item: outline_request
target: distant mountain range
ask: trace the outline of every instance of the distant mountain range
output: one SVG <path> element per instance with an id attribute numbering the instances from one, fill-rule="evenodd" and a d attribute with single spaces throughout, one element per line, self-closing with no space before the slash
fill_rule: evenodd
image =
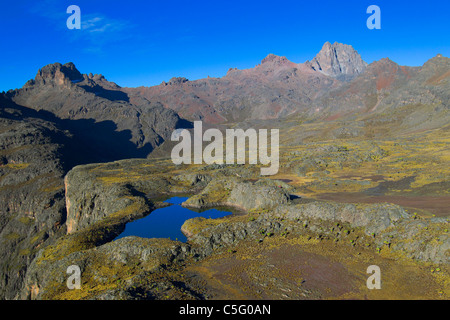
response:
<path id="1" fill-rule="evenodd" d="M 258 65 L 251 69 L 241 70 L 231 68 L 223 78 L 209 78 L 193 81 L 179 77 L 152 87 L 123 88 L 112 82 L 107 81 L 103 75 L 81 74 L 73 63 L 48 65 L 39 70 L 35 78 L 29 81 L 20 89 L 8 91 L 2 98 L 12 104 L 37 111 L 44 111 L 59 119 L 61 127 L 70 131 L 82 142 L 100 153 L 99 158 L 111 159 L 147 156 L 158 146 L 169 138 L 174 128 L 189 127 L 191 121 L 201 120 L 208 124 L 225 124 L 255 120 L 285 119 L 295 116 L 316 120 L 348 118 L 356 114 L 380 114 L 393 113 L 397 109 L 410 104 L 412 113 L 418 113 L 413 122 L 404 124 L 404 128 L 421 126 L 425 129 L 442 126 L 448 119 L 448 104 L 450 97 L 450 59 L 438 55 L 420 67 L 404 67 L 386 58 L 367 65 L 351 45 L 327 42 L 315 58 L 304 63 L 294 63 L 283 57 L 270 54 Z M 427 106 L 426 110 L 419 106 Z"/>
<path id="2" fill-rule="evenodd" d="M 290 61 L 286 58 L 270 54 L 255 68 L 243 70 L 232 69 L 222 78 L 210 78 L 192 81 L 182 78 L 174 78 L 157 86 L 121 89 L 130 97 L 130 101 L 138 105 L 142 97 L 149 101 L 159 102 L 166 107 L 176 111 L 180 116 L 189 120 L 201 120 L 211 123 L 241 122 L 252 119 L 271 119 L 286 118 L 295 114 L 320 119 L 334 119 L 347 115 L 358 113 L 387 112 L 403 105 L 436 105 L 440 108 L 448 102 L 450 91 L 449 85 L 450 59 L 439 55 L 430 60 L 421 67 L 409 67 L 401 66 L 386 58 L 368 65 L 352 47 L 347 45 L 326 43 L 318 55 L 310 61 L 298 64 Z M 434 114 L 429 115 L 434 118 Z"/>

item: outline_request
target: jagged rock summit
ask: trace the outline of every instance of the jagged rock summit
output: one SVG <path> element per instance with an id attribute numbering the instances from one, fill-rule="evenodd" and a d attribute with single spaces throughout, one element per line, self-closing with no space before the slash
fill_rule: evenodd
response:
<path id="1" fill-rule="evenodd" d="M 57 62 L 55 63 L 49 64 L 39 69 L 34 79 L 29 80 L 24 87 L 41 86 L 49 85 L 51 86 L 71 88 L 71 84 L 79 84 L 90 87 L 97 85 L 104 87 L 114 88 L 116 89 L 120 88 L 117 84 L 107 81 L 103 75 L 99 74 L 82 74 L 76 67 L 74 63 L 70 62 L 63 64 Z"/>
<path id="2" fill-rule="evenodd" d="M 72 62 L 70 62 L 65 64 L 57 63 L 47 65 L 40 69 L 39 70 L 35 78 L 28 81 L 25 85 L 25 87 L 36 85 L 48 85 L 50 84 L 58 86 L 69 85 L 70 82 L 80 82 L 84 80 L 83 75 L 80 73 Z"/>
<path id="3" fill-rule="evenodd" d="M 334 45 L 327 41 L 315 58 L 311 61 L 307 61 L 306 64 L 310 66 L 311 68 L 324 74 L 338 79 L 344 81 L 349 81 L 363 72 L 366 68 L 368 64 L 364 61 L 362 59 L 360 55 L 352 46 L 335 42 Z"/>
<path id="4" fill-rule="evenodd" d="M 282 56 L 278 56 L 274 54 L 269 54 L 267 57 L 262 60 L 261 64 L 272 63 L 270 62 L 274 63 L 279 64 L 279 65 L 289 61 L 286 57 Z"/>

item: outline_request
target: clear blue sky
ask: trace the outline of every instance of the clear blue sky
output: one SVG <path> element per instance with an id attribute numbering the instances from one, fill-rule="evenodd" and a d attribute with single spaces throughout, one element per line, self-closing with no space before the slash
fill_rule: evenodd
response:
<path id="1" fill-rule="evenodd" d="M 439 53 L 450 57 L 450 1 L 347 0 L 293 1 L 276 0 L 268 1 L 218 1 L 214 0 L 154 1 L 71 0 L 9 1 L 1 0 L 0 19 L 1 46 L 0 51 L 0 91 L 20 87 L 29 79 L 34 78 L 39 68 L 50 63 L 72 61 L 82 73 L 103 73 L 106 78 L 123 86 L 156 85 L 175 76 L 184 76 L 192 80 L 211 76 L 222 77 L 230 67 L 245 68 L 254 67 L 269 53 L 285 56 L 293 62 L 303 62 L 313 57 L 326 41 L 351 44 L 368 63 L 387 57 L 403 65 L 418 66 Z M 378 5 L 382 12 L 382 30 L 370 30 L 366 27 L 367 7 L 373 4 Z M 81 8 L 82 30 L 70 30 L 66 27 L 67 7 L 73 4 Z"/>

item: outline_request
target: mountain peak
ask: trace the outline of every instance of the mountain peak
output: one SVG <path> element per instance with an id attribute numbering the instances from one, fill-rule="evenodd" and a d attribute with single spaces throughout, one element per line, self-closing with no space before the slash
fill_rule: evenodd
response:
<path id="1" fill-rule="evenodd" d="M 426 62 L 426 63 L 430 62 L 439 63 L 448 64 L 450 60 L 449 58 L 444 56 L 441 54 L 437 54 L 437 55 Z"/>
<path id="2" fill-rule="evenodd" d="M 306 64 L 316 71 L 320 72 L 326 75 L 346 81 L 350 80 L 364 71 L 367 66 L 367 63 L 363 61 L 359 54 L 352 46 L 336 42 L 333 44 L 326 42 L 323 46 L 321 50 L 312 61 L 307 61 Z"/>
<path id="3" fill-rule="evenodd" d="M 67 63 L 63 65 L 59 62 L 51 64 L 45 66 L 39 70 L 35 78 L 35 82 L 44 84 L 51 83 L 60 85 L 71 82 L 80 81 L 84 79 L 83 75 L 80 73 L 72 62 Z"/>
<path id="4" fill-rule="evenodd" d="M 282 56 L 278 56 L 274 54 L 270 53 L 267 57 L 263 59 L 261 63 L 263 64 L 270 63 L 274 63 L 281 64 L 289 61 L 286 57 Z"/>

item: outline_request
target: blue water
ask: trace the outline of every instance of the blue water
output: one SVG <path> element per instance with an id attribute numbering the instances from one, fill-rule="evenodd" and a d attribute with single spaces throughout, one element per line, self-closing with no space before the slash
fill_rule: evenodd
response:
<path id="1" fill-rule="evenodd" d="M 180 204 L 188 199 L 187 197 L 174 197 L 164 201 L 173 205 L 172 206 L 157 209 L 144 218 L 127 223 L 124 232 L 115 239 L 119 239 L 128 236 L 136 236 L 144 238 L 169 238 L 172 240 L 176 240 L 186 242 L 187 240 L 186 236 L 181 231 L 181 227 L 186 220 L 197 217 L 212 218 L 220 218 L 232 214 L 232 212 L 222 211 L 215 209 L 211 209 L 201 212 L 196 212 L 183 207 Z"/>

